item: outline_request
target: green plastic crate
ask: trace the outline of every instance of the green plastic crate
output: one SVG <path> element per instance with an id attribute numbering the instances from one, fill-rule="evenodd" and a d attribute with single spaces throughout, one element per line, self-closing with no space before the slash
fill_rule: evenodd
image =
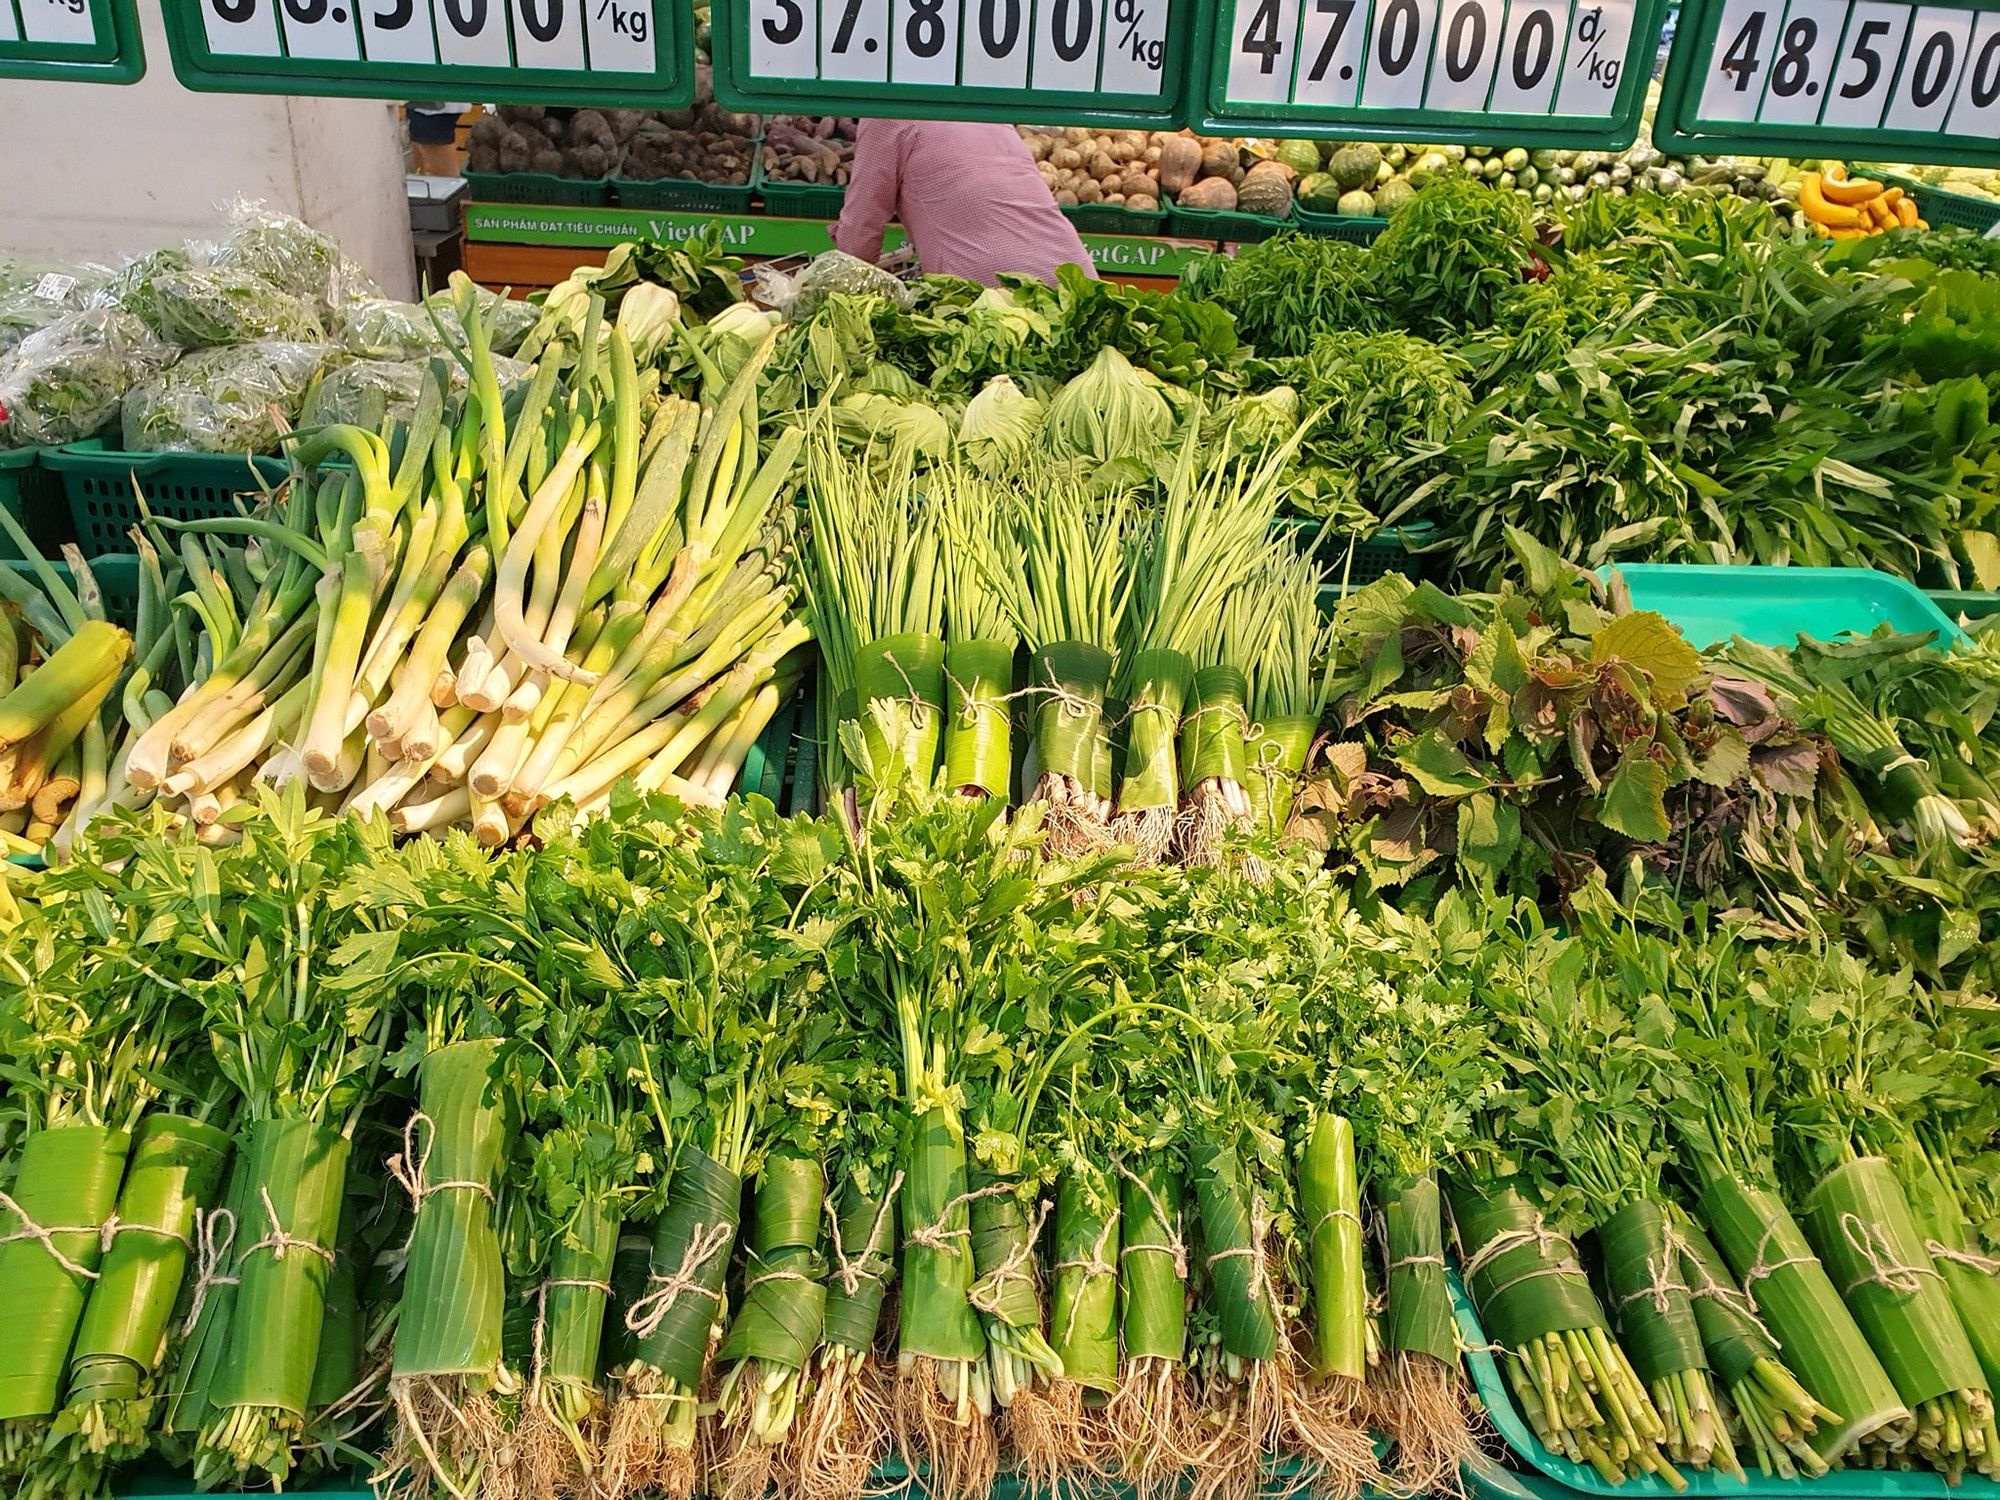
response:
<path id="1" fill-rule="evenodd" d="M 64 499 L 61 479 L 42 462 L 45 450 L 37 448 L 0 449 L 0 509 L 21 523 L 38 549 L 48 556 L 76 537 Z M 0 528 L 0 560 L 18 558 L 23 554 L 11 535 Z"/>
<path id="2" fill-rule="evenodd" d="M 763 204 L 765 212 L 771 216 L 826 221 L 837 219 L 844 205 L 846 187 L 838 184 L 816 184 L 792 182 L 770 178 L 764 172 L 760 150 L 759 159 L 753 171 L 752 188 Z"/>
<path id="3" fill-rule="evenodd" d="M 603 207 L 610 201 L 610 179 L 572 179 L 550 174 L 526 172 L 468 172 L 464 174 L 470 198 L 474 201 L 576 207 Z"/>
<path id="4" fill-rule="evenodd" d="M 684 179 L 663 179 L 648 181 L 613 178 L 610 183 L 620 206 L 645 209 L 742 214 L 750 210 L 752 191 L 749 181 L 740 185 L 716 184 Z"/>
<path id="5" fill-rule="evenodd" d="M 1926 595 L 1932 603 L 1951 619 L 1981 620 L 2000 614 L 2000 593 L 1963 590 L 1926 590 Z"/>
<path id="6" fill-rule="evenodd" d="M 1109 234 L 1157 235 L 1164 234 L 1169 215 L 1167 210 L 1133 210 L 1117 204 L 1079 204 L 1061 206 L 1062 213 L 1080 233 Z"/>
<path id="7" fill-rule="evenodd" d="M 1873 569 L 1737 565 L 1628 564 L 1599 570 L 1602 577 L 1622 574 L 1634 607 L 1656 611 L 1682 630 L 1692 643 L 1703 648 L 1739 635 L 1759 644 L 1790 648 L 1802 633 L 1824 641 L 1845 633 L 1866 634 L 1885 623 L 1902 632 L 1936 631 L 1940 646 L 1965 641 L 1965 634 L 1913 582 Z"/>
<path id="8" fill-rule="evenodd" d="M 77 538 L 87 557 L 131 552 L 129 529 L 140 521 L 139 493 L 152 513 L 172 520 L 197 520 L 239 513 L 239 504 L 255 504 L 264 487 L 277 485 L 289 470 L 283 460 L 268 457 L 183 453 L 136 453 L 107 449 L 94 441 L 48 451 L 43 461 L 60 476 Z"/>
<path id="9" fill-rule="evenodd" d="M 1294 216 L 1298 228 L 1307 233 L 1361 245 L 1371 244 L 1389 222 L 1383 217 L 1347 216 L 1320 212 L 1300 207 L 1295 209 Z"/>
<path id="10" fill-rule="evenodd" d="M 1436 529 L 1431 523 L 1419 521 L 1400 526 L 1381 528 L 1365 537 L 1323 529 L 1318 518 L 1279 517 L 1273 528 L 1289 534 L 1300 547 L 1310 547 L 1329 572 L 1329 587 L 1356 589 L 1395 571 L 1415 580 L 1431 576 L 1435 566 L 1432 555 L 1423 550 L 1433 539 Z"/>
<path id="11" fill-rule="evenodd" d="M 1920 217 L 1932 225 L 1949 224 L 1983 234 L 2000 224 L 2000 203 L 1952 192 L 1892 173 L 1875 174 L 1883 182 L 1902 187 L 1915 200 Z"/>
<path id="12" fill-rule="evenodd" d="M 132 553 L 91 558 L 86 564 L 100 591 L 107 619 L 129 629 L 136 623 L 139 598 L 139 558 Z M 31 563 L 24 559 L 0 560 L 0 568 L 33 581 L 36 576 Z M 73 590 L 76 585 L 75 572 L 68 563 L 51 557 L 48 564 Z"/>
<path id="13" fill-rule="evenodd" d="M 1208 210 L 1185 207 L 1175 203 L 1168 210 L 1168 232 L 1176 237 L 1240 243 L 1259 242 L 1295 225 L 1291 219 L 1279 219 L 1232 210 Z"/>
<path id="14" fill-rule="evenodd" d="M 1519 1477 L 1536 1500 L 1585 1495 L 1635 1500 L 1663 1500 L 1677 1493 L 1661 1480 L 1638 1474 L 1615 1485 L 1605 1483 L 1590 1467 L 1573 1463 L 1544 1449 L 1514 1402 L 1513 1395 L 1456 1270 L 1447 1274 L 1459 1334 L 1473 1386 L 1492 1426 L 1505 1443 Z M 1929 1500 L 2000 1500 L 2000 1483 L 1969 1475 L 1954 1488 L 1936 1474 L 1883 1472 L 1865 1468 L 1838 1470 L 1819 1478 L 1765 1479 L 1752 1468 L 1742 1482 L 1714 1471 L 1683 1470 L 1686 1497 L 1738 1497 L 1742 1500 Z M 1500 1500 L 1525 1500 L 1518 1492 L 1487 1488 L 1474 1473 L 1476 1492 Z"/>

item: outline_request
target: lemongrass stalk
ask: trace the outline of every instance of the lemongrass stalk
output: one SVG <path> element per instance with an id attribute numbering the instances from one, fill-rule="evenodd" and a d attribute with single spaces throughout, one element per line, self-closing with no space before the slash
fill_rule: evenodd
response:
<path id="1" fill-rule="evenodd" d="M 443 716 L 434 706 L 426 703 L 421 710 L 418 720 L 405 737 L 395 743 L 399 752 L 393 759 L 433 760 L 444 744 Z M 463 715 L 468 722 L 476 716 L 473 710 L 461 706 L 445 711 L 455 715 Z"/>
<path id="2" fill-rule="evenodd" d="M 82 742 L 82 767 L 76 799 L 79 805 L 90 805 L 103 798 L 108 784 L 109 768 L 109 753 L 106 731 L 101 715 L 94 715 L 86 725 Z"/>
<path id="3" fill-rule="evenodd" d="M 475 796 L 485 800 L 497 800 L 507 791 L 528 750 L 530 725 L 526 718 L 510 720 L 503 713 L 500 726 L 470 770 L 469 784 Z"/>
<path id="4" fill-rule="evenodd" d="M 433 706 L 431 689 L 447 661 L 461 626 L 479 601 L 491 569 L 491 554 L 485 546 L 475 547 L 457 567 L 425 619 L 397 673 L 396 686 L 388 701 L 370 714 L 367 722 L 370 733 L 381 739 L 405 738 L 423 707 Z"/>
<path id="5" fill-rule="evenodd" d="M 462 785 L 448 789 L 428 801 L 397 807 L 390 815 L 392 829 L 399 835 L 434 832 L 471 817 L 472 807 L 469 789 Z"/>
<path id="6" fill-rule="evenodd" d="M 703 683 L 722 673 L 780 624 L 792 602 L 785 593 L 775 593 L 764 599 L 756 612 L 732 617 L 720 623 L 716 634 L 697 658 L 684 665 L 676 664 L 669 674 L 649 683 L 641 683 L 636 674 L 627 687 L 644 695 L 611 726 L 605 738 L 614 740 L 634 730 L 675 706 Z M 587 725 L 581 733 L 588 737 L 594 726 Z"/>

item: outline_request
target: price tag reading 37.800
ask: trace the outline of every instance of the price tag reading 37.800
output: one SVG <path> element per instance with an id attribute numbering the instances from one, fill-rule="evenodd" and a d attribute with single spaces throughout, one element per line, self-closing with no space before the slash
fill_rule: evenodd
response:
<path id="1" fill-rule="evenodd" d="M 672 102 L 691 94 L 691 73 L 672 50 L 671 0 L 181 0 L 167 7 L 169 38 L 177 72 L 190 87 L 411 98 L 492 97 L 496 87 L 504 98 L 566 102 Z"/>
<path id="2" fill-rule="evenodd" d="M 741 108 L 809 107 L 835 112 L 1012 118 L 1047 109 L 1065 117 L 1165 114 L 1173 101 L 1172 36 L 1191 0 L 737 0 L 716 6 L 719 98 Z"/>
<path id="3" fill-rule="evenodd" d="M 1204 114 L 1213 121 L 1271 120 L 1270 130 L 1318 126 L 1321 134 L 1379 126 L 1415 136 L 1426 122 L 1438 129 L 1564 121 L 1605 130 L 1632 106 L 1637 90 L 1630 69 L 1645 66 L 1653 8 L 1639 0 L 1228 0 L 1217 11 L 1217 79 Z"/>
<path id="4" fill-rule="evenodd" d="M 1715 26 L 1697 75 L 1699 95 L 1689 126 L 1695 133 L 1725 137 L 1766 127 L 1785 127 L 1802 138 L 1832 147 L 1850 143 L 1853 155 L 1923 159 L 1923 145 L 1933 142 L 1987 152 L 2000 161 L 2000 0 L 1991 6 L 1902 3 L 1898 0 L 1711 0 Z M 1917 140 L 1888 150 L 1881 132 L 1905 132 Z M 1827 131 L 1847 136 L 1824 141 Z"/>

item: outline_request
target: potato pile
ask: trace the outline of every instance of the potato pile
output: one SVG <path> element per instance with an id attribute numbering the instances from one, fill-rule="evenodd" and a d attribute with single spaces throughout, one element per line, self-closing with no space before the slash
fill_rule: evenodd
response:
<path id="1" fill-rule="evenodd" d="M 1170 134 L 1135 131 L 1093 131 L 1084 128 L 1026 127 L 1017 128 L 1057 202 L 1062 205 L 1099 204 L 1121 205 L 1132 210 L 1155 210 L 1161 205 L 1157 166 L 1164 143 L 1173 138 Z"/>
<path id="2" fill-rule="evenodd" d="M 851 118 L 801 116 L 773 116 L 767 121 L 762 151 L 764 177 L 774 181 L 818 185 L 846 185 L 850 173 L 857 121 Z"/>
<path id="3" fill-rule="evenodd" d="M 715 103 L 707 86 L 707 68 L 697 68 L 698 102 L 689 108 L 669 111 L 626 109 L 550 109 L 539 106 L 504 105 L 480 118 L 471 131 L 467 167 L 472 172 L 532 172 L 588 180 L 617 177 L 633 181 L 677 179 L 737 185 L 749 182 L 759 127 L 757 116 L 731 113 Z"/>

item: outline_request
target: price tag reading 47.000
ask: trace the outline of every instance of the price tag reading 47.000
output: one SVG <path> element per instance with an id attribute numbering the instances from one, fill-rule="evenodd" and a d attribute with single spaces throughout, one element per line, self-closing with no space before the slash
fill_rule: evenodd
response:
<path id="1" fill-rule="evenodd" d="M 1704 0 L 1698 31 L 1683 23 L 1692 47 L 1687 73 L 1668 82 L 1667 91 L 1684 105 L 1672 121 L 1677 131 L 1701 139 L 1810 143 L 1816 151 L 1871 159 L 2000 161 L 2000 0 L 1948 3 L 1904 3 L 1900 0 Z M 1691 114 L 1684 101 L 1699 88 Z"/>
<path id="2" fill-rule="evenodd" d="M 722 102 L 739 109 L 1017 120 L 1045 113 L 1068 121 L 1167 122 L 1178 100 L 1181 37 L 1193 0 L 717 0 L 713 11 L 717 48 L 716 89 Z"/>
<path id="3" fill-rule="evenodd" d="M 1411 138 L 1503 135 L 1586 144 L 1631 139 L 1657 29 L 1657 7 L 1644 0 L 1226 0 L 1216 11 L 1212 77 L 1199 114 L 1209 125 L 1260 125 L 1271 132 Z"/>
<path id="4" fill-rule="evenodd" d="M 672 0 L 179 0 L 166 8 L 175 71 L 190 88 L 260 92 L 275 91 L 407 98 L 500 97 L 527 102 L 677 104 L 692 96 L 692 68 L 678 47 L 686 28 L 674 25 Z"/>

